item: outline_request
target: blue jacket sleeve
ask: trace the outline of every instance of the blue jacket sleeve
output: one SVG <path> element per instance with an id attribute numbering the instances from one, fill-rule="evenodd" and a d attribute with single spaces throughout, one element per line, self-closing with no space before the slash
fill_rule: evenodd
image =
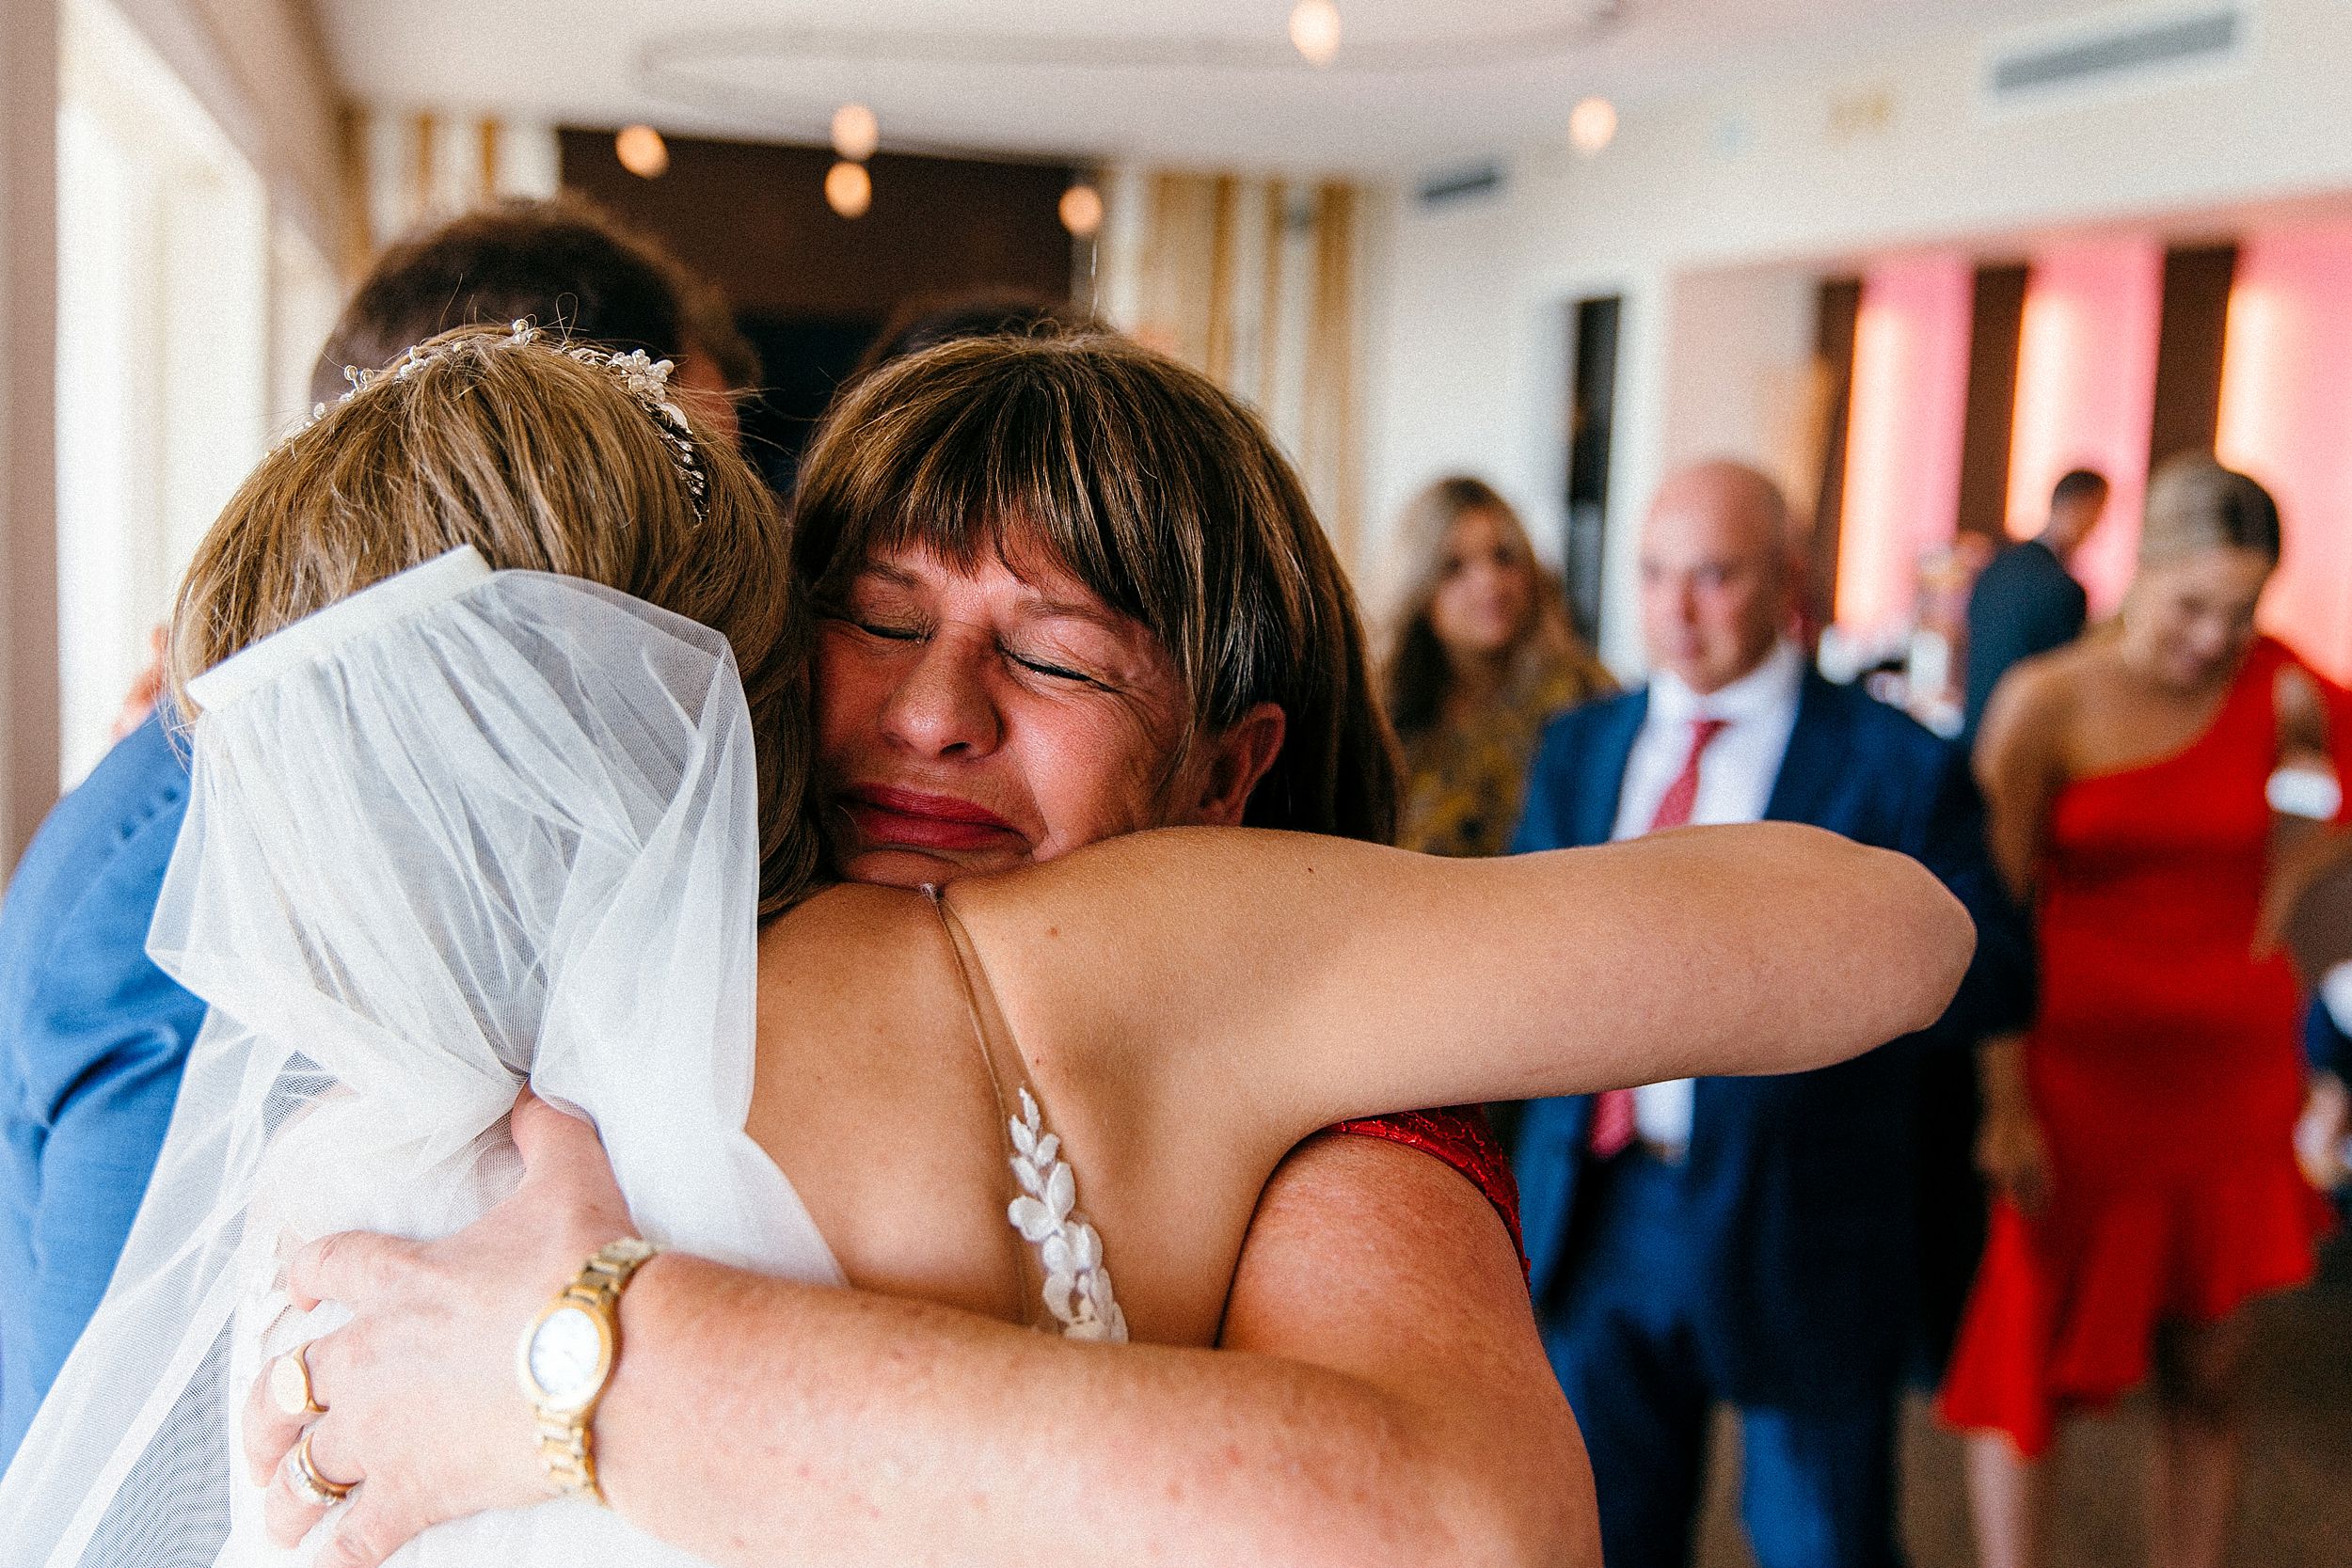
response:
<path id="1" fill-rule="evenodd" d="M 1909 834 L 1913 854 L 1943 881 L 1969 912 L 1978 931 L 1976 952 L 1957 995 L 1935 1032 L 1944 1042 L 1966 1045 L 1990 1036 L 2027 1027 L 2035 1006 L 2035 974 L 2029 923 L 1995 872 L 1987 844 L 1982 801 L 1969 770 L 1966 753 L 1955 746 L 1937 741 L 1935 764 Z"/>
<path id="2" fill-rule="evenodd" d="M 2310 1006 L 2305 1023 L 2305 1044 L 2311 1066 L 2315 1070 L 2331 1073 L 2339 1078 L 2352 1081 L 2352 1041 L 2336 1024 L 2323 1004 L 2314 999 Z"/>
<path id="3" fill-rule="evenodd" d="M 1571 777 L 1573 714 L 1557 717 L 1546 724 L 1529 768 L 1520 815 L 1506 853 L 1521 854 L 1572 847 L 1563 824 Z"/>
<path id="4" fill-rule="evenodd" d="M 26 907 L 8 911 L 18 967 L 6 1022 L 9 1252 L 24 1276 L 11 1280 L 0 1319 L 0 1463 L 11 1452 L 106 1288 L 167 1131 L 187 1051 L 204 1018 L 204 1005 L 164 974 L 145 955 L 145 937 L 182 820 L 182 799 L 174 794 L 131 823 L 106 822 L 104 842 L 71 846 L 80 876 L 51 879 Z"/>

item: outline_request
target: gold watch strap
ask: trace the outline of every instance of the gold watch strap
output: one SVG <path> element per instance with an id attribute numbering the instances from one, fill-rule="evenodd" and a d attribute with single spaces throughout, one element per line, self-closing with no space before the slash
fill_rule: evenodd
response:
<path id="1" fill-rule="evenodd" d="M 594 1418 L 603 1390 L 580 1411 L 560 1413 L 534 1406 L 540 1457 L 545 1473 L 560 1496 L 583 1497 L 601 1505 L 606 1501 L 598 1481 L 594 1450 Z M 657 1248 L 639 1238 L 627 1238 L 608 1243 L 589 1258 L 575 1279 L 550 1303 L 550 1307 L 578 1306 L 609 1324 L 613 1342 L 613 1364 L 617 1366 L 620 1345 L 617 1307 L 620 1296 L 637 1270 L 656 1254 Z"/>

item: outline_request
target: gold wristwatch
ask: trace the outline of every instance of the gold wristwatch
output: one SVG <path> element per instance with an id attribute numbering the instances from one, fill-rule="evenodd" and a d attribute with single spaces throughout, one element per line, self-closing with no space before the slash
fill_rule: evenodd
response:
<path id="1" fill-rule="evenodd" d="M 610 1243 L 589 1258 L 580 1273 L 524 1330 L 517 1350 L 517 1374 L 535 1418 L 541 1461 L 556 1493 L 604 1502 L 595 1463 L 593 1419 L 620 1352 L 617 1301 L 637 1270 L 656 1254 L 656 1247 L 641 1239 L 628 1238 Z"/>

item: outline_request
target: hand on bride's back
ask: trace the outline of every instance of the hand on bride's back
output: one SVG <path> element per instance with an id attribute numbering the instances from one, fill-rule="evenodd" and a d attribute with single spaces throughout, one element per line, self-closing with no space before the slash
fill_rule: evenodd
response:
<path id="1" fill-rule="evenodd" d="M 512 1372 L 517 1335 L 597 1246 L 635 1231 L 594 1128 L 525 1093 L 515 1108 L 512 1129 L 526 1169 L 518 1190 L 470 1227 L 433 1243 L 415 1243 L 356 1231 L 326 1237 L 301 1249 L 290 1267 L 289 1289 L 298 1306 L 331 1299 L 353 1310 L 349 1324 L 312 1342 L 308 1354 L 313 1397 L 327 1412 L 317 1418 L 310 1454 L 321 1474 L 357 1486 L 317 1568 L 371 1568 L 425 1527 L 486 1510 L 528 1505 L 549 1495 L 537 1460 L 534 1429 Z M 269 1485 L 267 1513 L 273 1536 L 291 1545 L 315 1523 L 321 1511 L 296 1501 L 279 1470 L 302 1426 L 269 1402 L 265 1376 L 247 1401 L 246 1448 L 254 1479 Z"/>

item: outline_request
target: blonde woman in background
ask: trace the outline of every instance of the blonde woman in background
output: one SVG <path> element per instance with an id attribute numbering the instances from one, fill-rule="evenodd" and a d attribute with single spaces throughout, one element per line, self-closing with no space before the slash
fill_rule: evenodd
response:
<path id="1" fill-rule="evenodd" d="M 1431 483 L 1409 503 L 1398 532 L 1411 570 L 1386 673 L 1387 697 L 1404 753 L 1406 786 L 1399 843 L 1419 851 L 1455 856 L 1502 854 L 1518 813 L 1526 772 L 1541 726 L 1551 714 L 1615 689 L 1606 669 L 1570 626 L 1560 578 L 1536 562 L 1525 526 L 1502 496 L 1480 479 L 1455 474 Z"/>

